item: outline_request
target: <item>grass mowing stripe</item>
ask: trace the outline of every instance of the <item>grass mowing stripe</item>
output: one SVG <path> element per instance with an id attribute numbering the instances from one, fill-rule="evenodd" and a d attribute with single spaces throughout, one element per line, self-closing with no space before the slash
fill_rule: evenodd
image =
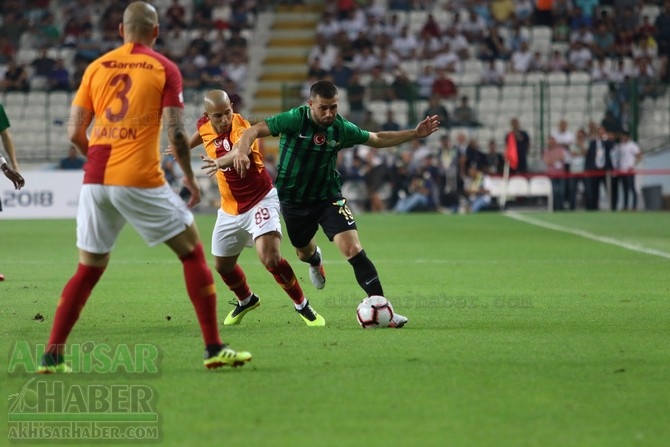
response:
<path id="1" fill-rule="evenodd" d="M 629 250 L 645 254 L 662 257 L 666 259 L 670 259 L 670 253 L 645 247 L 635 244 L 625 242 L 608 237 L 598 235 L 585 231 L 567 227 L 561 225 L 544 222 L 515 212 L 506 212 L 506 216 L 519 221 L 544 228 L 575 235 L 596 241 L 620 247 Z"/>

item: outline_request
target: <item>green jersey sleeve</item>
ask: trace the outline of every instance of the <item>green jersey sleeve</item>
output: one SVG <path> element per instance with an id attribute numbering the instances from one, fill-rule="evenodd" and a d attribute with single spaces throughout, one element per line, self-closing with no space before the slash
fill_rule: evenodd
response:
<path id="1" fill-rule="evenodd" d="M 277 136 L 280 134 L 291 134 L 296 132 L 300 132 L 302 125 L 303 115 L 301 112 L 300 108 L 295 108 L 288 111 L 266 118 L 265 121 L 270 131 L 272 136 Z"/>
<path id="2" fill-rule="evenodd" d="M 1 103 L 0 106 L 0 132 L 3 132 L 10 127 L 9 119 L 8 118 L 5 112 L 4 108 Z"/>
<path id="3" fill-rule="evenodd" d="M 369 131 L 364 130 L 360 128 L 356 125 L 352 123 L 345 119 L 343 119 L 343 123 L 344 137 L 342 145 L 343 148 L 351 147 L 358 144 L 364 144 L 368 141 L 369 137 Z"/>

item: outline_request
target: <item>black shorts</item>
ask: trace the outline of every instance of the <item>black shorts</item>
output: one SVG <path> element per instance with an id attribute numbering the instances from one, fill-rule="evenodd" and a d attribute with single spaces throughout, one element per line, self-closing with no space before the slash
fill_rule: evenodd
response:
<path id="1" fill-rule="evenodd" d="M 285 202 L 281 202 L 281 209 L 289 238 L 294 247 L 299 248 L 307 246 L 316 233 L 320 225 L 331 242 L 336 234 L 357 229 L 353 214 L 347 204 L 346 200 L 342 197 L 337 197 L 330 200 L 308 204 L 294 204 Z"/>

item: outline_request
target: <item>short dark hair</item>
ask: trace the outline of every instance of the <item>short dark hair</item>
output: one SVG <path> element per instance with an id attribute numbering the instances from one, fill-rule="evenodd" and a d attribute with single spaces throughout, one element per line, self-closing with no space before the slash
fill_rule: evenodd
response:
<path id="1" fill-rule="evenodd" d="M 335 97 L 338 93 L 337 87 L 333 83 L 325 80 L 321 80 L 316 82 L 311 86 L 310 93 L 310 98 L 315 98 L 317 95 L 325 99 L 330 99 Z"/>

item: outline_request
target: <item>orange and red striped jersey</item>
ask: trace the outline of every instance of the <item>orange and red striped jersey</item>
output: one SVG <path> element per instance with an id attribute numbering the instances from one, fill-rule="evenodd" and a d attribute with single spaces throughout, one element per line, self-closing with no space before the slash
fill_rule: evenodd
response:
<path id="1" fill-rule="evenodd" d="M 262 155 L 259 150 L 257 141 L 253 142 L 249 156 L 251 160 L 251 165 L 244 178 L 240 177 L 233 167 L 224 168 L 219 170 L 216 175 L 221 198 L 221 209 L 231 215 L 238 215 L 247 211 L 254 207 L 260 200 L 264 198 L 273 187 L 271 178 L 264 167 Z M 250 128 L 250 123 L 238 114 L 233 114 L 232 122 L 230 131 L 219 134 L 215 129 L 208 117 L 204 115 L 197 121 L 197 129 L 203 141 L 207 155 L 215 159 L 224 155 L 232 149 L 232 145 L 239 140 L 245 129 Z"/>
<path id="2" fill-rule="evenodd" d="M 182 77 L 175 64 L 149 47 L 136 43 L 127 43 L 99 57 L 87 67 L 72 104 L 93 111 L 95 118 L 90 134 L 84 183 L 151 188 L 163 185 L 165 180 L 160 164 L 160 141 L 162 109 L 166 107 L 183 107 Z"/>

